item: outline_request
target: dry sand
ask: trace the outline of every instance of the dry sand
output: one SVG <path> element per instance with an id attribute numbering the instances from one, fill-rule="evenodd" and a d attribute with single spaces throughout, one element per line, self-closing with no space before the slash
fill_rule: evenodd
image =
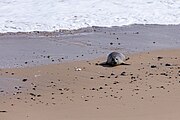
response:
<path id="1" fill-rule="evenodd" d="M 106 60 L 106 56 L 94 60 L 86 61 L 78 61 L 32 67 L 23 68 L 3 69 L 0 70 L 0 85 L 4 84 L 4 88 L 0 88 L 0 120 L 121 120 L 174 120 L 180 119 L 180 98 L 179 94 L 180 88 L 180 49 L 163 50 L 140 53 L 138 53 L 128 56 L 131 58 L 126 62 L 132 65 L 122 65 L 114 67 L 103 66 L 98 65 Z M 76 69 L 78 68 L 82 69 L 79 71 Z"/>

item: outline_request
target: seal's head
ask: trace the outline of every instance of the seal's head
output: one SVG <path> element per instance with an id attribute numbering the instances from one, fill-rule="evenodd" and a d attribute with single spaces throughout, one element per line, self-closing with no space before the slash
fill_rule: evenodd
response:
<path id="1" fill-rule="evenodd" d="M 119 65 L 124 63 L 125 59 L 125 56 L 121 53 L 115 52 L 113 52 L 109 54 L 107 60 L 106 64 L 113 66 Z"/>
<path id="2" fill-rule="evenodd" d="M 113 57 L 111 63 L 111 65 L 118 65 L 124 63 L 119 56 L 115 56 L 117 57 Z"/>

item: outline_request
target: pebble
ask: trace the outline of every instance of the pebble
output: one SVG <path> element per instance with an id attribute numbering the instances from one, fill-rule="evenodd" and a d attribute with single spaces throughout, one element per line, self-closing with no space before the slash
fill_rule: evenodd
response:
<path id="1" fill-rule="evenodd" d="M 75 68 L 75 71 L 81 71 L 83 69 L 79 68 Z"/>

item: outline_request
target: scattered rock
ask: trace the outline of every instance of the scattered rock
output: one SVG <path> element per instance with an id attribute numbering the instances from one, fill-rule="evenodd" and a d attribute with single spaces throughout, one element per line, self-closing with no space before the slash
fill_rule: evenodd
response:
<path id="1" fill-rule="evenodd" d="M 170 66 L 172 65 L 168 63 L 166 64 L 164 65 L 166 66 Z"/>
<path id="2" fill-rule="evenodd" d="M 158 60 L 163 59 L 163 57 L 158 57 Z"/>
<path id="3" fill-rule="evenodd" d="M 123 72 L 119 75 L 123 76 L 126 76 L 126 72 Z"/>
<path id="4" fill-rule="evenodd" d="M 168 76 L 168 74 L 166 73 L 161 73 L 160 75 Z"/>
<path id="5" fill-rule="evenodd" d="M 8 111 L 2 110 L 1 109 L 0 113 L 6 113 Z"/>
<path id="6" fill-rule="evenodd" d="M 99 89 L 103 89 L 103 87 L 99 87 Z"/>
<path id="7" fill-rule="evenodd" d="M 104 78 L 106 76 L 102 75 L 98 77 Z"/>
<path id="8" fill-rule="evenodd" d="M 151 65 L 151 68 L 156 68 L 158 66 L 154 65 Z"/>
<path id="9" fill-rule="evenodd" d="M 33 93 L 29 93 L 30 95 L 35 97 L 37 96 Z"/>
<path id="10" fill-rule="evenodd" d="M 111 73 L 111 75 L 116 75 L 113 73 Z"/>
<path id="11" fill-rule="evenodd" d="M 110 44 L 111 45 L 113 45 L 112 41 Z"/>
<path id="12" fill-rule="evenodd" d="M 165 89 L 165 87 L 164 86 L 160 86 L 160 88 Z"/>

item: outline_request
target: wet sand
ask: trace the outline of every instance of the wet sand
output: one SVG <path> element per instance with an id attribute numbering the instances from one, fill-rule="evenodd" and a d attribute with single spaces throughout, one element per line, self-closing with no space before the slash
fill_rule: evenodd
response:
<path id="1" fill-rule="evenodd" d="M 126 120 L 157 120 L 161 119 L 165 120 L 172 119 L 179 119 L 180 117 L 179 113 L 180 109 L 179 95 L 180 87 L 180 49 L 173 50 L 164 50 L 141 53 L 130 55 L 130 59 L 126 62 L 131 65 L 122 65 L 114 67 L 104 66 L 98 65 L 104 61 L 104 57 L 88 61 L 79 61 L 57 64 L 46 65 L 35 67 L 24 68 L 4 69 L 0 70 L 1 78 L 7 78 L 6 80 L 7 87 L 11 86 L 11 89 L 1 89 L 0 94 L 0 115 L 2 120 L 17 120 L 21 119 L 36 120 L 34 119 L 43 120 L 50 120 L 48 119 L 57 120 L 89 120 L 93 119 L 104 120 L 108 119 L 117 120 L 121 119 Z M 81 69 L 79 72 L 77 68 Z M 0 80 L 1 84 L 4 82 Z"/>
<path id="2" fill-rule="evenodd" d="M 50 33 L 16 33 L 0 34 L 1 50 L 0 54 L 1 58 L 0 81 L 0 119 L 5 120 L 17 120 L 21 119 L 34 120 L 60 120 L 89 120 L 93 119 L 104 120 L 117 120 L 121 119 L 126 120 L 160 120 L 179 119 L 180 104 L 179 100 L 180 82 L 180 41 L 179 26 L 137 25 L 131 25 L 133 26 L 106 28 L 93 27 L 75 31 L 66 31 Z M 100 64 L 106 61 L 106 54 L 112 51 L 123 51 L 130 59 L 126 62 L 131 65 L 122 65 L 114 67 L 105 66 Z M 66 53 L 68 56 L 64 57 Z"/>
<path id="3" fill-rule="evenodd" d="M 176 48 L 180 48 L 180 25 L 173 26 L 169 25 L 170 26 L 156 25 L 129 25 L 131 26 L 115 27 L 107 28 L 99 27 L 85 28 L 77 30 L 72 31 L 68 31 L 62 30 L 58 32 L 51 32 L 53 33 L 43 32 L 19 33 L 14 33 L 0 34 L 0 56 L 1 60 L 0 64 L 0 68 L 24 67 L 29 66 L 34 66 L 46 64 L 57 63 L 62 63 L 67 61 L 88 60 L 97 58 L 101 56 L 106 56 L 109 52 L 113 51 L 117 51 L 122 52 L 125 54 L 140 52 L 158 49 Z"/>

